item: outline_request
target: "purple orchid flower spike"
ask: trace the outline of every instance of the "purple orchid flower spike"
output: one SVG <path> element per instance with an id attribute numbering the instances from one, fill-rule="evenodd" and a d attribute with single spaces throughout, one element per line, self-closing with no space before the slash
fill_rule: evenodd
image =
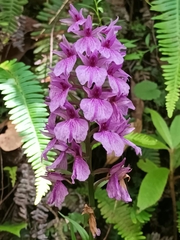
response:
<path id="1" fill-rule="evenodd" d="M 109 31 L 105 40 L 102 36 L 102 43 L 100 48 L 99 51 L 102 55 L 104 57 L 108 59 L 108 61 L 113 62 L 115 62 L 117 64 L 122 64 L 124 60 L 123 57 L 123 56 L 120 51 L 121 48 L 125 49 L 124 45 L 123 45 L 117 40 L 116 35 L 115 35 L 113 30 L 112 30 L 110 31 Z"/>
<path id="2" fill-rule="evenodd" d="M 57 77 L 52 73 L 51 72 L 51 76 L 52 82 L 51 80 L 49 95 L 50 99 L 49 106 L 51 112 L 55 111 L 56 109 L 60 107 L 63 109 L 64 109 L 64 105 L 66 101 L 68 94 L 69 91 L 72 86 L 68 81 L 68 77 L 64 75 L 59 76 L 61 77 Z"/>
<path id="3" fill-rule="evenodd" d="M 94 82 L 97 85 L 95 86 L 101 87 L 105 81 L 106 75 L 107 77 L 107 72 L 105 68 L 102 67 L 104 62 L 104 59 L 99 59 L 99 55 L 98 51 L 93 51 L 95 52 L 90 53 L 89 57 L 86 57 L 82 55 L 80 55 L 81 59 L 84 64 L 85 65 L 80 65 L 75 69 L 78 79 L 82 86 L 83 85 L 87 82 L 88 82 L 88 87 L 90 88 Z"/>
<path id="4" fill-rule="evenodd" d="M 50 181 L 55 183 L 53 188 L 51 192 L 50 192 L 48 196 L 47 203 L 48 204 L 51 206 L 53 206 L 53 205 L 59 208 L 60 208 L 62 203 L 64 202 L 65 198 L 68 194 L 68 191 L 64 184 L 62 182 L 64 179 L 62 175 L 58 173 L 52 172 L 48 172 L 46 177 L 45 175 L 44 178 L 50 180 Z"/>
<path id="5" fill-rule="evenodd" d="M 82 156 L 82 151 L 80 145 L 76 143 L 73 140 L 71 147 L 72 145 L 72 154 L 74 157 L 73 172 L 71 177 L 72 181 L 72 183 L 76 183 L 75 182 L 74 180 L 76 179 L 80 181 L 85 181 L 89 177 L 90 173 L 89 167 L 87 163 L 85 161 Z"/>
<path id="6" fill-rule="evenodd" d="M 57 124 L 54 129 L 54 131 L 55 135 L 58 140 L 71 143 L 73 140 L 73 139 L 78 143 L 84 141 L 87 135 L 88 129 L 88 125 L 87 121 L 79 117 L 78 110 L 75 110 L 73 106 L 70 104 L 66 102 L 65 104 L 66 110 L 67 111 L 63 113 L 61 112 L 58 114 L 67 120 L 63 121 L 62 121 Z"/>
<path id="7" fill-rule="evenodd" d="M 61 60 L 57 63 L 50 74 L 51 79 L 49 95 L 46 100 L 50 110 L 50 116 L 46 128 L 45 135 L 51 138 L 50 142 L 44 150 L 42 154 L 45 159 L 48 159 L 48 152 L 52 149 L 58 154 L 53 163 L 46 170 L 56 170 L 61 169 L 68 170 L 67 161 L 69 155 L 73 156 L 73 163 L 71 179 L 73 184 L 76 180 L 83 181 L 87 180 L 90 174 L 90 170 L 88 165 L 84 158 L 90 157 L 91 153 L 86 145 L 86 152 L 82 153 L 83 142 L 87 139 L 92 141 L 96 140 L 102 144 L 108 154 L 114 153 L 115 156 L 120 157 L 123 153 L 126 144 L 134 148 L 137 154 L 141 153 L 141 150 L 125 138 L 126 134 L 130 133 L 133 129 L 125 118 L 129 109 L 135 109 L 132 103 L 127 97 L 129 93 L 129 86 L 127 82 L 129 75 L 122 70 L 122 66 L 125 54 L 125 46 L 118 41 L 116 34 L 121 27 L 117 26 L 118 17 L 115 21 L 110 22 L 109 26 L 97 27 L 92 26 L 92 19 L 90 15 L 85 19 L 82 13 L 82 8 L 79 12 L 71 3 L 69 13 L 71 18 L 60 21 L 69 25 L 68 31 L 75 33 L 75 44 L 70 44 L 64 35 L 60 44 L 61 51 L 54 51 L 55 54 L 59 55 Z M 107 185 L 107 190 L 109 197 L 127 202 L 131 201 L 124 180 L 128 176 L 127 173 L 131 171 L 130 167 L 124 167 L 125 159 L 121 163 L 116 165 L 109 171 L 109 181 Z M 55 183 L 53 188 L 48 197 L 48 203 L 59 207 L 64 200 L 68 192 L 63 182 L 65 179 L 62 175 L 56 172 L 48 172 L 46 178 Z M 95 223 L 91 231 L 93 236 L 100 235 Z M 93 122 L 97 123 L 99 128 L 93 129 L 93 137 L 91 129 Z M 93 212 L 90 207 L 91 212 L 89 213 L 94 223 Z"/>
<path id="8" fill-rule="evenodd" d="M 72 18 L 66 19 L 61 19 L 60 22 L 64 23 L 70 26 L 68 29 L 68 32 L 77 31 L 79 30 L 79 26 L 83 25 L 84 24 L 86 20 L 83 15 L 82 13 L 83 9 L 82 9 L 78 12 L 76 8 L 71 4 L 70 3 L 70 8 L 69 13 L 71 17 Z"/>
<path id="9" fill-rule="evenodd" d="M 102 88 L 95 85 L 94 85 L 93 89 L 89 89 L 84 87 L 84 89 L 87 93 L 89 98 L 85 98 L 81 100 L 80 107 L 83 111 L 85 118 L 90 121 L 96 121 L 102 123 L 107 121 L 111 116 L 113 112 L 113 110 L 112 106 L 110 102 L 106 100 L 111 93 L 106 92 L 102 92 Z"/>
<path id="10" fill-rule="evenodd" d="M 76 52 L 73 46 L 73 45 L 70 44 L 65 37 L 64 35 L 63 38 L 63 42 L 60 43 L 60 48 L 61 46 L 62 51 L 55 51 L 53 52 L 62 58 L 63 59 L 59 61 L 54 68 L 54 73 L 56 76 L 60 76 L 63 72 L 64 73 L 68 75 L 72 70 L 75 64 L 77 59 Z"/>
<path id="11" fill-rule="evenodd" d="M 123 159 L 123 161 L 113 166 L 110 171 L 110 177 L 106 188 L 109 198 L 115 198 L 116 200 L 120 200 L 126 202 L 131 202 L 132 200 L 127 190 L 126 184 L 125 184 L 124 180 L 125 178 L 129 178 L 128 174 L 131 170 L 131 168 L 129 167 L 124 167 L 125 161 L 125 159 Z"/>
<path id="12" fill-rule="evenodd" d="M 101 31 L 104 27 L 100 27 L 93 30 L 92 27 L 92 20 L 90 15 L 88 15 L 87 19 L 83 26 L 83 30 L 81 31 L 72 31 L 76 34 L 82 37 L 76 41 L 75 45 L 74 45 L 77 52 L 83 54 L 81 53 L 86 52 L 90 49 L 93 53 L 95 50 L 99 50 L 99 49 L 101 45 L 100 41 L 97 37 L 97 36 Z"/>

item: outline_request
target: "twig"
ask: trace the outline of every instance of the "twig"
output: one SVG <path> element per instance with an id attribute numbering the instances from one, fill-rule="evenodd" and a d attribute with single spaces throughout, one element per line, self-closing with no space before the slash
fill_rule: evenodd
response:
<path id="1" fill-rule="evenodd" d="M 49 24 L 49 25 L 53 22 L 63 9 L 65 6 L 69 1 L 70 0 L 65 0 L 64 2 L 56 13 L 55 16 L 50 19 Z"/>
<path id="2" fill-rule="evenodd" d="M 58 214 L 48 205 L 47 204 L 45 205 L 48 210 L 49 208 L 49 210 L 54 216 L 56 221 L 59 222 Z"/>
<path id="3" fill-rule="evenodd" d="M 174 181 L 178 181 L 176 180 L 180 179 L 180 175 L 174 177 Z"/>
<path id="4" fill-rule="evenodd" d="M 63 9 L 65 6 L 69 1 L 70 0 L 65 0 L 64 2 L 56 13 L 54 17 L 50 19 L 49 24 L 49 25 L 55 20 L 56 20 L 53 25 L 50 36 L 50 67 L 52 67 L 53 51 L 53 43 L 54 29 L 57 21 L 57 17 Z"/>
<path id="5" fill-rule="evenodd" d="M 50 61 L 49 59 L 50 63 L 50 67 L 52 67 L 53 51 L 53 40 L 54 30 L 54 26 L 53 26 L 51 31 L 50 40 Z"/>
<path id="6" fill-rule="evenodd" d="M 3 186 L 3 188 L 0 188 L 0 192 L 2 189 L 5 189 L 9 187 L 10 186 L 9 182 L 6 186 Z"/>
<path id="7" fill-rule="evenodd" d="M 109 234 L 112 227 L 112 225 L 109 225 L 107 232 L 104 238 L 103 239 L 103 240 L 107 240 L 107 238 Z"/>
<path id="8" fill-rule="evenodd" d="M 177 240 L 177 225 L 176 227 L 177 219 L 176 202 L 175 190 L 174 185 L 174 168 L 173 164 L 174 160 L 174 151 L 173 149 L 169 149 L 170 159 L 170 168 L 169 183 L 171 195 L 172 200 L 173 216 L 173 224 L 174 240 Z"/>
<path id="9" fill-rule="evenodd" d="M 3 197 L 5 198 L 0 201 L 0 205 L 9 197 L 16 188 L 17 187 L 17 183 L 13 188 L 5 197 Z"/>
<path id="10" fill-rule="evenodd" d="M 12 208 L 14 205 L 14 201 L 13 201 L 8 209 L 3 217 L 3 220 L 2 218 L 1 222 L 2 224 L 5 220 L 7 216 L 12 209 Z"/>

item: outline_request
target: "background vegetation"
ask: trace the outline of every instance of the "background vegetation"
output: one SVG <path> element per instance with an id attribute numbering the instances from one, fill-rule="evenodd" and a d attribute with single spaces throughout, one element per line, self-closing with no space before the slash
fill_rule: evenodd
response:
<path id="1" fill-rule="evenodd" d="M 72 187 L 62 207 L 60 216 L 58 209 L 50 207 L 46 204 L 46 195 L 50 187 L 50 182 L 40 177 L 45 173 L 45 167 L 53 160 L 54 152 L 49 153 L 49 161 L 41 161 L 41 154 L 50 139 L 41 134 L 48 116 L 48 111 L 44 102 L 48 91 L 49 79 L 48 73 L 49 69 L 57 60 L 57 56 L 53 55 L 52 50 L 57 49 L 64 32 L 68 39 L 73 41 L 72 37 L 60 23 L 59 19 L 67 16 L 70 1 L 78 8 L 85 7 L 97 24 L 108 24 L 111 18 L 115 19 L 119 15 L 119 25 L 123 26 L 118 38 L 127 48 L 127 55 L 125 59 L 124 69 L 131 77 L 129 82 L 131 89 L 130 97 L 136 107 L 135 111 L 129 113 L 135 128 L 134 133 L 126 137 L 142 148 L 142 155 L 140 160 L 130 148 L 125 149 L 122 158 L 118 159 L 113 156 L 107 156 L 101 146 L 97 146 L 93 151 L 94 169 L 105 166 L 110 166 L 119 161 L 125 156 L 132 169 L 131 180 L 128 184 L 128 189 L 133 200 L 132 204 L 127 204 L 109 199 L 104 189 L 97 188 L 95 195 L 97 206 L 96 215 L 98 226 L 101 230 L 101 236 L 96 239 L 109 240 L 135 240 L 146 239 L 150 240 L 171 239 L 179 239 L 178 230 L 180 234 L 180 176 L 180 102 L 179 98 L 180 78 L 180 0 L 95 0 L 76 0 L 72 1 L 64 0 L 5 0 L 0 0 L 0 143 L 0 240 L 30 239 L 41 240 L 87 239 L 87 219 L 81 215 L 87 196 L 86 185 L 78 185 L 75 191 Z"/>

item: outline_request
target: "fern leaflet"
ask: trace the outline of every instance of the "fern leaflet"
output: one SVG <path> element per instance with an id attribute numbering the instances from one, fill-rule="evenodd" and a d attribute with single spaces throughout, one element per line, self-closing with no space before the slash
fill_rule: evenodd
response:
<path id="1" fill-rule="evenodd" d="M 18 23 L 17 18 L 21 15 L 23 10 L 23 6 L 29 1 L 25 0 L 8 0 L 6 1 L 0 0 L 0 11 L 1 9 L 0 16 L 0 27 L 2 27 L 2 32 L 11 35 L 16 31 L 18 27 Z"/>
<path id="2" fill-rule="evenodd" d="M 180 0 L 156 0 L 152 2 L 151 10 L 153 10 L 162 13 L 153 19 L 160 21 L 153 26 L 157 29 L 157 36 L 159 43 L 159 49 L 163 56 L 163 57 L 160 59 L 166 63 L 162 67 L 164 72 L 163 75 L 165 79 L 167 85 L 166 89 L 168 93 L 166 97 L 166 107 L 168 112 L 168 116 L 171 117 L 175 108 L 175 105 L 179 97 L 180 85 L 180 37 L 179 39 L 180 33 Z"/>
<path id="3" fill-rule="evenodd" d="M 161 165 L 160 160 L 160 158 L 158 150 L 154 149 L 142 148 L 142 154 L 141 158 L 144 159 L 148 159 L 152 161 L 152 162 L 158 166 L 159 166 Z"/>
<path id="4" fill-rule="evenodd" d="M 139 223 L 142 224 L 146 224 L 144 223 L 149 222 L 150 219 L 152 215 L 152 213 L 155 209 L 155 207 L 153 206 L 146 209 L 140 212 L 139 211 L 137 206 L 137 202 L 134 202 L 133 206 L 131 208 L 131 218 L 133 223 L 135 224 Z"/>
<path id="5" fill-rule="evenodd" d="M 44 102 L 43 95 L 43 91 L 39 83 L 36 79 L 36 76 L 29 70 L 29 66 L 27 66 L 23 63 L 13 60 L 11 61 L 6 61 L 0 65 L 0 89 L 3 95 L 5 95 L 4 99 L 6 107 L 10 109 L 9 114 L 12 121 L 16 126 L 16 130 L 20 133 L 23 138 L 24 143 L 23 147 L 35 173 L 37 193 L 36 200 L 35 202 L 38 203 L 43 195 L 48 191 L 50 182 L 46 180 L 41 177 L 45 172 L 45 165 L 41 161 L 41 152 L 46 146 L 49 141 L 47 138 L 42 135 L 40 131 L 44 128 L 45 119 L 48 114 Z"/>
<path id="6" fill-rule="evenodd" d="M 49 67 L 54 65 L 55 62 L 57 62 L 58 58 L 57 56 L 52 54 L 52 50 L 58 49 L 59 48 L 58 43 L 61 37 L 62 33 L 63 33 L 61 24 L 59 22 L 59 14 L 56 14 L 62 12 L 57 9 L 62 10 L 63 6 L 65 5 L 62 0 L 51 0 L 49 1 L 44 3 L 44 7 L 42 11 L 40 11 L 37 17 L 37 19 L 41 22 L 40 27 L 37 31 L 32 33 L 32 37 L 39 41 L 35 44 L 35 49 L 34 51 L 35 55 L 36 65 L 38 65 L 35 70 L 37 75 L 39 79 L 45 79 L 48 75 L 48 71 Z"/>
<path id="7" fill-rule="evenodd" d="M 95 196 L 98 201 L 98 206 L 100 209 L 102 215 L 106 220 L 106 222 L 114 225 L 114 228 L 118 230 L 118 234 L 126 240 L 136 240 L 145 239 L 142 232 L 141 231 L 141 226 L 139 222 L 136 224 L 132 222 L 131 215 L 131 208 L 125 203 L 120 201 L 116 201 L 113 199 L 108 198 L 106 191 L 99 188 L 96 191 Z"/>
<path id="8" fill-rule="evenodd" d="M 129 140 L 135 144 L 141 147 L 143 147 L 153 149 L 167 149 L 167 146 L 166 145 L 155 138 L 149 135 L 142 133 L 135 133 L 131 132 L 131 133 L 125 136 L 125 138 Z"/>

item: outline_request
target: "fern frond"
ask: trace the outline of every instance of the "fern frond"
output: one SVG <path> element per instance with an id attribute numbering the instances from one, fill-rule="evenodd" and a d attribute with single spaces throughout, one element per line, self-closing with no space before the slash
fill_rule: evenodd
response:
<path id="1" fill-rule="evenodd" d="M 46 117 L 48 114 L 44 103 L 44 99 L 43 91 L 39 83 L 36 79 L 36 76 L 30 71 L 28 66 L 23 63 L 13 60 L 11 61 L 6 61 L 0 65 L 0 89 L 2 94 L 5 95 L 4 99 L 6 108 L 11 109 L 9 112 L 10 118 L 15 125 L 17 130 L 23 138 L 25 153 L 29 160 L 35 173 L 37 194 L 36 199 L 36 204 L 40 201 L 42 196 L 48 191 L 50 182 L 46 180 L 41 177 L 45 172 L 45 164 L 41 162 L 41 154 L 43 150 L 46 146 L 49 141 L 47 138 L 42 135 L 40 131 L 43 130 L 45 122 Z"/>
<path id="2" fill-rule="evenodd" d="M 3 1 L 5 0 L 0 0 L 0 27 L 2 28 L 2 32 L 7 34 L 12 35 L 17 30 L 18 26 L 18 22 L 17 18 L 21 15 L 23 10 L 23 6 L 29 2 L 26 0 L 9 0 Z"/>
<path id="3" fill-rule="evenodd" d="M 142 148 L 142 154 L 141 158 L 144 159 L 148 159 L 150 160 L 158 166 L 160 166 L 160 160 L 159 151 L 155 149 Z"/>
<path id="4" fill-rule="evenodd" d="M 125 136 L 125 138 L 129 140 L 135 144 L 141 147 L 143 147 L 153 149 L 168 149 L 166 145 L 155 138 L 149 135 L 142 133 L 137 133 L 131 132 L 131 133 Z"/>
<path id="5" fill-rule="evenodd" d="M 139 223 L 142 224 L 146 224 L 144 223 L 149 222 L 150 219 L 154 210 L 155 210 L 155 207 L 153 206 L 146 209 L 140 212 L 139 212 L 137 207 L 137 203 L 135 202 L 131 208 L 131 218 L 133 223 L 135 224 Z"/>
<path id="6" fill-rule="evenodd" d="M 113 224 L 115 229 L 117 229 L 118 233 L 122 237 L 126 240 L 136 240 L 145 239 L 141 230 L 141 227 L 139 223 L 135 224 L 132 222 L 131 217 L 131 208 L 125 203 L 120 201 L 116 201 L 113 199 L 108 198 L 106 191 L 99 188 L 95 191 L 95 196 L 98 201 L 98 206 L 100 209 L 102 215 L 106 220 L 107 223 Z"/>
<path id="7" fill-rule="evenodd" d="M 175 108 L 176 103 L 179 98 L 180 86 L 180 32 L 180 0 L 154 0 L 152 4 L 151 10 L 156 11 L 162 13 L 154 18 L 155 20 L 160 21 L 153 26 L 157 28 L 157 32 L 156 36 L 158 40 L 159 45 L 159 49 L 162 54 L 161 60 L 168 63 L 163 65 L 162 64 L 163 71 L 163 75 L 165 79 L 165 84 L 167 85 L 166 89 L 168 93 L 166 97 L 166 106 L 169 117 L 172 117 L 173 112 Z"/>
<path id="8" fill-rule="evenodd" d="M 35 56 L 35 60 L 38 66 L 37 66 L 35 70 L 37 75 L 39 79 L 45 79 L 48 75 L 48 70 L 50 66 L 54 66 L 57 61 L 58 57 L 53 54 L 52 56 L 52 50 L 58 49 L 59 38 L 60 38 L 63 32 L 62 27 L 59 21 L 59 14 L 57 14 L 58 10 L 64 7 L 64 1 L 60 0 L 51 0 L 49 1 L 44 3 L 44 7 L 42 11 L 40 11 L 37 17 L 41 24 L 39 29 L 31 34 L 33 38 L 35 38 L 37 41 L 35 45 L 35 49 L 34 52 Z"/>

